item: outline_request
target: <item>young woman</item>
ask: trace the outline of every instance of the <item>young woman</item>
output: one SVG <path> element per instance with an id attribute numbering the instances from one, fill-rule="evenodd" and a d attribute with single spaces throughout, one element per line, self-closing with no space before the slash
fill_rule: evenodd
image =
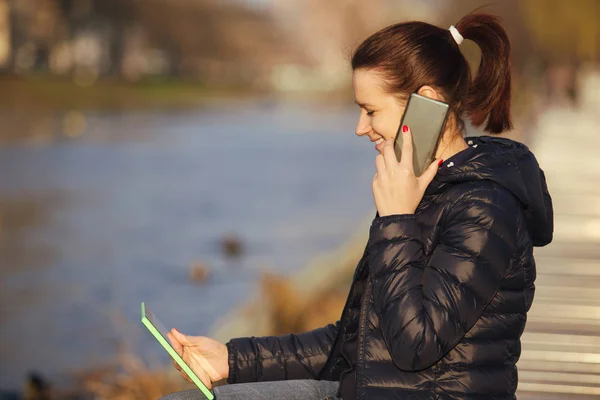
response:
<path id="1" fill-rule="evenodd" d="M 226 378 L 230 384 L 213 389 L 218 399 L 515 399 L 520 340 L 534 295 L 535 265 L 532 246 L 544 246 L 552 241 L 553 221 L 552 203 L 541 168 L 526 146 L 507 139 L 488 136 L 464 138 L 464 117 L 494 135 L 510 129 L 510 47 L 506 33 L 495 17 L 485 14 L 470 14 L 448 30 L 421 22 L 399 23 L 377 32 L 359 45 L 352 58 L 354 97 L 361 110 L 356 133 L 376 143 L 376 173 L 371 186 L 378 213 L 372 223 L 366 250 L 356 269 L 345 308 L 338 322 L 310 332 L 273 337 L 236 338 L 224 345 L 208 338 L 187 336 L 173 330 L 170 340 L 206 384 Z M 412 169 L 412 135 L 420 134 L 403 125 L 403 157 L 398 163 L 392 145 L 409 94 L 414 92 L 449 103 L 451 112 L 433 164 L 418 178 Z M 464 39 L 470 39 L 481 47 L 481 64 L 473 79 L 459 47 Z M 165 399 L 202 399 L 199 390 L 171 395 Z"/>

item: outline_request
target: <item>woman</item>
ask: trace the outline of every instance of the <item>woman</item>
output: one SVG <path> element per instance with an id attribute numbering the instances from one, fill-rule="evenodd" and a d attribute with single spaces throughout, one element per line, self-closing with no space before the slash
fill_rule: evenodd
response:
<path id="1" fill-rule="evenodd" d="M 523 145 L 508 139 L 486 136 L 463 139 L 463 116 L 493 135 L 511 128 L 509 42 L 506 33 L 495 17 L 485 14 L 470 14 L 448 30 L 420 22 L 399 23 L 375 33 L 358 47 L 352 58 L 354 96 L 362 111 L 355 133 L 377 143 L 376 170 L 372 188 L 378 213 L 372 223 L 366 250 L 356 269 L 348 299 L 339 322 L 306 333 L 271 337 L 236 338 L 224 345 L 207 338 L 186 336 L 174 330 L 170 339 L 207 384 L 226 378 L 230 384 L 213 389 L 217 399 L 225 399 L 490 399 L 515 399 L 520 340 L 534 293 L 535 265 L 532 246 L 544 246 L 552 241 L 553 221 L 552 205 L 543 174 L 533 154 Z M 451 113 L 436 154 L 437 160 L 419 177 L 414 176 L 410 127 L 402 126 L 403 158 L 397 162 L 392 143 L 409 94 L 415 92 L 450 104 Z M 481 63 L 474 79 L 458 47 L 465 38 L 474 41 L 482 49 Z M 198 391 L 172 395 L 168 399 L 199 399 L 203 396 Z M 199 354 L 206 358 L 202 367 Z"/>

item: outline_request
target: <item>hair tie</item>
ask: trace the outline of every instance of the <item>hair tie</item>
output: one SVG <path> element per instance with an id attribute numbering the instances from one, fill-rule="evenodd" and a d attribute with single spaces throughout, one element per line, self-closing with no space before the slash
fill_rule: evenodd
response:
<path id="1" fill-rule="evenodd" d="M 451 25 L 449 29 L 450 32 L 456 43 L 460 46 L 464 39 L 464 38 L 455 27 L 454 25 Z"/>

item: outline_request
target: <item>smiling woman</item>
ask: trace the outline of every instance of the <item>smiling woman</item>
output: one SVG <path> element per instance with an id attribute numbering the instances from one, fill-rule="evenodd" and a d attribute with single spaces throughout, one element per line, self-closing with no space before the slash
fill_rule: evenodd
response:
<path id="1" fill-rule="evenodd" d="M 543 172 L 528 147 L 508 139 L 487 137 L 463 138 L 463 118 L 493 134 L 510 128 L 510 48 L 506 34 L 496 17 L 485 14 L 469 14 L 448 30 L 421 22 L 398 23 L 380 31 L 363 41 L 352 57 L 354 97 L 362 111 L 355 132 L 377 143 L 376 169 L 372 189 L 378 212 L 372 223 L 365 252 L 356 269 L 344 311 L 337 322 L 309 332 L 278 336 L 235 338 L 215 350 L 222 373 L 231 385 L 214 388 L 217 399 L 441 399 L 515 399 L 520 340 L 534 295 L 535 264 L 532 247 L 551 243 L 553 231 L 553 208 Z M 412 133 L 410 127 L 402 126 L 403 145 L 401 162 L 397 161 L 392 145 L 409 94 L 414 93 L 448 103 L 451 111 L 435 157 L 447 159 L 446 166 L 434 163 L 420 176 L 415 176 L 412 161 Z M 459 45 L 464 39 L 474 41 L 482 50 L 481 66 L 473 79 Z M 200 343 L 208 343 L 209 338 L 181 339 L 183 357 L 193 362 Z M 198 393 L 173 394 L 169 399 L 201 399 Z"/>

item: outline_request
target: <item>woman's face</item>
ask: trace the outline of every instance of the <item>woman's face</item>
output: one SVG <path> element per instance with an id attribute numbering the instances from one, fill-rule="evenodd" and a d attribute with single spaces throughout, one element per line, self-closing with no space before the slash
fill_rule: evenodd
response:
<path id="1" fill-rule="evenodd" d="M 355 102 L 359 105 L 361 110 L 359 120 L 356 129 L 357 136 L 367 136 L 371 141 L 376 143 L 376 150 L 382 153 L 384 139 L 394 139 L 398 130 L 401 117 L 404 111 L 405 106 L 405 102 L 401 102 L 397 97 L 384 91 L 383 87 L 383 77 L 374 70 L 358 69 L 353 72 L 353 77 L 352 82 Z"/>

